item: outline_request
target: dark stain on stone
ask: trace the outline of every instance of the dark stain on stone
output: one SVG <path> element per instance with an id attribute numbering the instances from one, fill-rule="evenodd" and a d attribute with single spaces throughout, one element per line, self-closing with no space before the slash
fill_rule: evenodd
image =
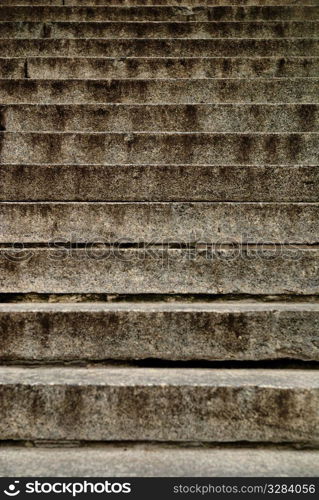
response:
<path id="1" fill-rule="evenodd" d="M 198 115 L 198 110 L 197 106 L 189 104 L 190 105 L 185 105 L 184 113 L 184 117 L 185 123 L 184 121 L 185 126 L 185 130 L 195 131 L 199 130 Z"/>
<path id="2" fill-rule="evenodd" d="M 57 115 L 57 125 L 58 123 L 57 129 L 61 131 L 65 131 L 67 127 L 67 123 L 66 108 L 63 106 L 61 106 L 57 105 L 55 110 Z M 49 116 L 49 113 L 47 113 L 46 116 Z"/>
<path id="3" fill-rule="evenodd" d="M 303 131 L 312 131 L 315 129 L 317 120 L 317 105 L 315 104 L 305 104 L 297 107 L 297 111 L 299 119 L 300 129 Z"/>
<path id="4" fill-rule="evenodd" d="M 28 79 L 29 78 L 30 78 L 29 74 L 28 65 L 28 61 L 27 58 L 24 62 L 24 78 Z"/>
<path id="5" fill-rule="evenodd" d="M 278 38 L 286 36 L 285 35 L 285 24 L 283 23 L 278 22 L 273 25 L 273 29 L 275 33 Z"/>
<path id="6" fill-rule="evenodd" d="M 47 406 L 46 402 L 47 400 L 47 396 L 45 393 L 45 388 L 39 387 L 34 388 L 30 387 L 26 387 L 25 389 L 27 392 L 27 398 L 29 402 L 30 407 L 30 411 L 34 425 L 35 425 L 39 418 L 43 417 L 43 415 L 46 415 L 47 410 Z"/>
<path id="7" fill-rule="evenodd" d="M 276 391 L 275 400 L 275 408 L 277 408 L 277 410 L 278 418 L 286 422 L 287 422 L 290 417 L 290 413 L 294 413 L 295 412 L 294 405 L 294 397 L 291 397 L 291 394 L 286 390 L 278 389 L 278 391 Z"/>
<path id="8" fill-rule="evenodd" d="M 223 77 L 226 77 L 230 75 L 231 73 L 232 67 L 232 63 L 231 59 L 227 58 L 224 58 L 223 61 L 222 65 L 222 69 L 223 73 L 222 72 Z"/>
<path id="9" fill-rule="evenodd" d="M 39 339 L 42 347 L 46 349 L 50 348 L 49 347 L 49 340 L 51 329 L 51 323 L 49 314 L 44 313 L 40 313 L 38 316 L 38 323 L 40 327 L 40 332 Z"/>
<path id="10" fill-rule="evenodd" d="M 300 135 L 296 134 L 292 134 L 288 136 L 287 141 L 288 142 L 287 147 L 288 151 L 289 159 L 293 162 L 297 161 L 298 163 L 300 153 L 302 148 L 302 139 Z"/>
<path id="11" fill-rule="evenodd" d="M 277 63 L 277 68 L 275 76 L 280 77 L 278 76 L 283 76 L 285 75 L 286 59 L 283 57 L 279 59 Z"/>
<path id="12" fill-rule="evenodd" d="M 52 94 L 55 96 L 59 96 L 63 93 L 64 83 L 63 81 L 52 81 L 51 86 L 52 90 Z"/>
<path id="13" fill-rule="evenodd" d="M 246 163 L 250 161 L 251 153 L 253 144 L 252 137 L 249 135 L 244 135 L 240 137 L 239 138 L 239 144 L 238 148 L 237 157 L 238 162 L 242 164 Z"/>
<path id="14" fill-rule="evenodd" d="M 0 132 L 2 132 L 6 131 L 6 107 L 4 106 L 0 106 Z M 1 150 L 0 148 L 0 152 L 1 154 Z"/>
<path id="15" fill-rule="evenodd" d="M 212 9 L 208 9 L 207 13 L 209 22 L 210 21 L 219 21 L 224 17 L 225 13 L 225 6 L 217 6 Z"/>
<path id="16" fill-rule="evenodd" d="M 5 141 L 5 136 L 3 131 L 0 131 L 0 163 L 3 163 L 3 149 Z"/>
<path id="17" fill-rule="evenodd" d="M 278 156 L 278 152 L 279 140 L 278 136 L 277 136 L 273 134 L 271 135 L 266 135 L 265 137 L 265 141 L 266 161 L 270 164 L 277 161 Z"/>
<path id="18" fill-rule="evenodd" d="M 40 35 L 40 37 L 46 39 L 51 38 L 52 27 L 49 25 L 45 23 L 43 23 L 42 28 Z"/>
<path id="19" fill-rule="evenodd" d="M 63 389 L 63 396 L 61 393 L 61 404 L 58 408 L 59 412 L 57 416 L 58 421 L 58 425 L 63 429 L 69 434 L 73 434 L 74 428 L 78 425 L 76 424 L 81 422 L 84 410 L 85 405 L 83 388 L 79 386 L 68 386 Z M 62 387 L 60 390 L 62 391 Z"/>
<path id="20" fill-rule="evenodd" d="M 3 359 L 8 359 L 8 350 L 10 353 L 10 349 L 12 340 L 12 325 L 11 321 L 10 314 L 4 314 L 6 315 L 1 315 L 0 320 L 0 358 Z M 15 334 L 14 337 L 16 337 L 17 333 L 15 330 Z"/>

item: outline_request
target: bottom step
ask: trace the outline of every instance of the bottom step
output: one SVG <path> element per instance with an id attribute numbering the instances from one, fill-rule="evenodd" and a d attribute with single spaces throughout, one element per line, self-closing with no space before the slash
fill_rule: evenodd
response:
<path id="1" fill-rule="evenodd" d="M 239 369 L 159 368 L 103 367 L 84 368 L 64 367 L 0 367 L 0 440 L 137 441 L 241 442 L 298 443 L 319 444 L 319 371 L 311 369 Z"/>
<path id="2" fill-rule="evenodd" d="M 272 477 L 317 477 L 319 473 L 319 452 L 315 450 L 293 450 L 282 448 L 253 448 L 191 447 L 187 448 L 163 445 L 132 445 L 126 446 L 102 445 L 104 446 L 73 448 L 38 448 L 0 447 L 0 476 L 55 477 L 165 477 L 243 477 L 247 476 Z"/>

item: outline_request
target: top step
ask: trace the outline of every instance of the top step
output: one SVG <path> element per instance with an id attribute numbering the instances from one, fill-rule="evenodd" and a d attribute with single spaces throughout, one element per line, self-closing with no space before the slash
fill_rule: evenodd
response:
<path id="1" fill-rule="evenodd" d="M 114 21 L 136 21 L 140 20 L 163 21 L 221 21 L 225 20 L 232 21 L 253 21 L 260 20 L 264 21 L 285 20 L 314 20 L 319 19 L 319 4 L 309 6 L 291 5 L 261 6 L 200 6 L 196 7 L 188 6 L 109 6 L 98 6 L 94 7 L 85 6 L 81 7 L 75 6 L 0 6 L 0 21 L 103 21 L 107 20 Z"/>
<path id="2" fill-rule="evenodd" d="M 2 0 L 2 5 L 24 5 L 33 6 L 40 5 L 59 6 L 63 5 L 68 6 L 77 5 L 81 6 L 96 5 L 124 5 L 128 6 L 133 5 L 189 5 L 193 6 L 208 5 L 214 6 L 235 5 L 252 5 L 259 6 L 278 5 L 278 1 L 279 1 L 280 5 L 300 5 L 300 0 L 6 0 Z M 319 0 L 304 0 L 302 5 L 319 5 Z"/>

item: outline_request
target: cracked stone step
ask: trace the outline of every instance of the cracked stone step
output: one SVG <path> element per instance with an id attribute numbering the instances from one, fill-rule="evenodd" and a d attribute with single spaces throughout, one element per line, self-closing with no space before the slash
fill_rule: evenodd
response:
<path id="1" fill-rule="evenodd" d="M 296 243 L 312 244 L 319 243 L 319 204 L 295 203 L 185 203 L 84 203 L 2 203 L 0 205 L 0 243 L 22 242 L 27 243 L 47 243 L 53 241 L 87 242 L 100 241 L 111 243 L 122 242 L 134 243 L 139 242 L 192 242 L 197 241 L 211 243 L 255 242 Z"/>
<path id="2" fill-rule="evenodd" d="M 119 21 L 113 22 L 66 22 L 20 22 L 0 21 L 0 38 L 31 38 L 50 39 L 95 38 L 119 38 L 119 42 L 122 38 L 167 38 L 171 39 L 186 38 L 196 39 L 215 38 L 276 38 L 291 38 L 295 37 L 306 38 L 318 38 L 319 26 L 318 21 L 252 21 L 248 22 L 222 21 L 199 22 L 195 21 L 180 22 L 140 21 L 123 22 Z"/>
<path id="3" fill-rule="evenodd" d="M 99 80 L 33 80 L 29 79 L 21 80 L 0 79 L 0 91 L 2 98 L 1 104 L 14 104 L 18 103 L 33 104 L 105 104 L 109 103 L 148 104 L 170 103 L 174 104 L 251 103 L 317 103 L 319 92 L 319 79 L 303 78 L 289 79 L 275 78 L 263 79 L 196 79 L 189 80 L 181 79 L 141 79 Z"/>
<path id="4" fill-rule="evenodd" d="M 33 440 L 148 441 L 261 442 L 318 443 L 319 374 L 318 370 L 206 369 L 170 369 L 116 368 L 112 367 L 86 368 L 40 367 L 34 368 L 0 367 L 0 390 L 2 402 L 0 409 L 0 439 L 5 440 Z"/>
<path id="5" fill-rule="evenodd" d="M 150 39 L 144 38 L 120 39 L 88 39 L 25 39 L 22 44 L 20 39 L 7 39 L 1 40 L 1 57 L 13 58 L 21 57 L 105 57 L 120 58 L 119 64 L 125 62 L 123 59 L 129 57 L 176 57 L 180 58 L 187 57 L 234 57 L 235 53 L 237 58 L 248 57 L 273 57 L 285 59 L 291 57 L 319 57 L 319 39 L 307 38 L 265 39 L 227 39 L 223 38 L 207 39 Z M 262 65 L 262 60 L 255 63 Z"/>
<path id="6" fill-rule="evenodd" d="M 154 163 L 172 163 L 225 165 L 232 164 L 270 164 L 274 165 L 287 164 L 315 165 L 318 161 L 319 141 L 319 135 L 315 133 L 278 133 L 274 134 L 266 133 L 249 134 L 217 133 L 179 133 L 141 132 L 129 133 L 80 133 L 0 132 L 0 163 L 45 163 L 49 164 L 86 163 L 102 164 L 109 163 L 137 163 L 141 164 Z"/>
<path id="7" fill-rule="evenodd" d="M 63 165 L 27 164 L 1 164 L 0 173 L 0 201 L 56 201 L 172 201 L 235 201 L 296 202 L 300 201 L 317 202 L 319 198 L 319 169 L 317 165 L 309 166 L 283 165 L 276 166 L 236 165 L 223 166 L 174 164 L 158 165 L 138 165 L 134 164 L 124 165 L 101 165 L 69 164 Z"/>
<path id="8" fill-rule="evenodd" d="M 61 58 L 41 58 L 37 57 L 29 59 L 19 58 L 12 59 L 6 58 L 0 59 L 0 78 L 59 79 L 77 79 L 138 78 L 239 78 L 278 77 L 319 77 L 319 57 L 263 58 L 190 58 L 127 58 L 122 60 L 111 58 Z"/>
<path id="9" fill-rule="evenodd" d="M 0 329 L 2 339 L 0 353 L 0 361 L 41 362 L 55 361 L 102 360 L 162 359 L 167 360 L 251 360 L 286 359 L 319 360 L 319 342 L 318 338 L 319 318 L 319 303 L 296 302 L 292 303 L 279 302 L 269 303 L 226 301 L 222 303 L 199 303 L 175 302 L 137 303 L 131 302 L 109 303 L 20 303 L 0 304 Z"/>
<path id="10" fill-rule="evenodd" d="M 1 268 L 0 285 L 2 293 L 68 293 L 155 294 L 159 293 L 176 294 L 203 294 L 300 295 L 319 295 L 319 279 L 318 275 L 319 257 L 319 246 L 291 245 L 252 245 L 240 244 L 207 246 L 203 244 L 196 248 L 168 248 L 164 246 L 141 245 L 137 248 L 123 248 L 119 245 L 111 246 L 103 244 L 99 239 L 100 244 L 83 243 L 83 248 L 74 248 L 64 242 L 57 243 L 51 242 L 42 247 L 33 246 L 24 248 L 15 244 L 0 247 L 0 256 Z"/>
<path id="11" fill-rule="evenodd" d="M 149 20 L 154 21 L 185 21 L 189 20 L 198 21 L 254 21 L 259 20 L 270 21 L 281 20 L 285 21 L 292 20 L 298 21 L 319 19 L 319 5 L 299 5 L 273 6 L 224 6 L 150 6 L 84 6 L 0 6 L 0 20 L 5 21 L 119 21 Z"/>
<path id="12" fill-rule="evenodd" d="M 41 105 L 13 104 L 0 106 L 0 120 L 1 128 L 9 132 L 39 131 L 62 132 L 111 132 L 115 130 L 119 132 L 149 131 L 158 132 L 289 132 L 319 132 L 319 104 L 243 104 L 190 104 L 186 105 L 164 104 L 134 105 L 130 104 L 82 105 Z"/>
<path id="13" fill-rule="evenodd" d="M 103 477 L 107 469 L 109 477 L 258 477 L 317 477 L 319 468 L 319 454 L 317 450 L 288 449 L 281 447 L 237 447 L 207 446 L 192 447 L 164 444 L 130 444 L 125 446 L 110 444 L 70 448 L 56 447 L 52 448 L 38 447 L 33 449 L 22 447 L 0 447 L 0 476 L 5 477 L 49 477 Z"/>

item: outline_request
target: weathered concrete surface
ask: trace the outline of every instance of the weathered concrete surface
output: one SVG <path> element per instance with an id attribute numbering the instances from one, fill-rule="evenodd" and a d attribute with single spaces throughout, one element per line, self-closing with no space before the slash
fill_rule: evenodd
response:
<path id="1" fill-rule="evenodd" d="M 1 127 L 7 131 L 78 131 L 103 132 L 107 131 L 126 132 L 143 131 L 198 132 L 319 132 L 319 104 L 264 104 L 148 104 L 122 104 L 42 105 L 14 104 L 0 106 L 0 119 Z"/>
<path id="2" fill-rule="evenodd" d="M 268 242 L 283 243 L 304 243 L 308 244 L 319 243 L 319 204 L 295 203 L 218 203 L 190 202 L 178 203 L 174 202 L 164 203 L 132 202 L 112 203 L 23 203 L 0 203 L 0 243 L 22 242 L 27 243 L 47 243 L 51 241 L 92 242 L 99 241 L 111 243 L 116 242 L 167 242 L 171 243 L 182 242 L 186 243 L 197 241 L 210 243 L 221 242 L 254 242 L 263 244 Z"/>
<path id="3" fill-rule="evenodd" d="M 317 370 L 220 370 L 180 369 L 70 368 L 20 368 L 2 367 L 0 371 L 1 408 L 0 435 L 2 439 L 27 439 L 106 440 L 208 441 L 223 442 L 237 441 L 300 442 L 316 443 L 318 439 L 319 378 Z"/>
<path id="4" fill-rule="evenodd" d="M 319 76 L 319 58 L 313 57 L 269 58 L 190 58 L 128 58 L 123 60 L 108 58 L 65 58 L 61 57 L 47 58 L 36 57 L 27 59 L 21 58 L 12 59 L 4 58 L 0 59 L 0 78 L 22 78 L 26 77 L 34 79 L 75 79 L 134 78 L 239 78 L 290 77 L 314 77 Z"/>
<path id="5" fill-rule="evenodd" d="M 10 477 L 103 477 L 107 469 L 109 477 L 256 477 L 317 477 L 319 470 L 319 452 L 315 450 L 291 450 L 280 447 L 260 448 L 246 448 L 229 447 L 225 448 L 218 446 L 185 447 L 159 444 L 121 445 L 108 444 L 75 448 L 48 448 L 0 447 L 0 477 Z"/>
<path id="6" fill-rule="evenodd" d="M 219 103 L 292 103 L 318 103 L 319 80 L 310 78 L 285 79 L 281 78 L 269 78 L 267 79 L 205 79 L 149 79 L 90 80 L 33 80 L 29 79 L 19 80 L 6 79 L 0 80 L 1 104 L 27 103 L 32 104 L 53 104 L 126 103 L 130 104 L 139 103 L 170 103 L 174 104 Z"/>
<path id="7" fill-rule="evenodd" d="M 200 6 L 206 5 L 211 6 L 217 6 L 234 5 L 234 0 L 2 0 L 2 5 L 23 5 L 34 6 L 38 5 L 59 6 L 71 6 L 82 5 L 86 6 L 91 5 L 95 6 L 102 5 L 123 5 L 127 6 L 142 5 L 170 5 L 168 6 L 179 5 L 185 6 L 189 5 Z M 236 0 L 236 4 L 240 5 L 267 6 L 278 5 L 278 0 Z M 280 5 L 300 5 L 300 0 L 281 0 Z M 318 5 L 318 0 L 304 0 L 303 5 Z"/>
<path id="8" fill-rule="evenodd" d="M 155 163 L 163 164 L 172 163 L 224 165 L 233 164 L 269 164 L 276 165 L 285 164 L 317 165 L 319 157 L 319 134 L 315 133 L 250 133 L 246 134 L 208 133 L 141 132 L 127 133 L 80 133 L 0 132 L 0 163 L 44 163 L 51 164 L 76 163 L 80 164 L 87 163 L 101 164 L 108 163 L 140 164 Z"/>
<path id="9" fill-rule="evenodd" d="M 21 22 L 0 21 L 0 38 L 60 38 L 64 39 L 73 38 L 167 38 L 197 38 L 201 39 L 212 38 L 288 38 L 296 37 L 307 38 L 318 38 L 319 23 L 315 21 L 269 21 L 229 22 L 225 21 L 217 22 L 198 22 L 194 21 L 180 22 L 161 22 L 157 21 L 127 22 L 75 22 Z"/>
<path id="10" fill-rule="evenodd" d="M 1 338 L 0 361 L 32 361 L 125 360 L 152 358 L 170 360 L 258 360 L 287 358 L 309 360 L 319 360 L 319 303 L 280 303 L 236 302 L 228 301 L 223 303 L 188 303 L 178 302 L 170 303 L 154 302 L 137 303 L 131 302 L 109 303 L 57 303 L 53 304 L 39 303 L 0 304 L 0 332 Z"/>
<path id="11" fill-rule="evenodd" d="M 258 6 L 195 6 L 194 8 L 187 6 L 104 6 L 89 7 L 58 6 L 0 6 L 0 19 L 4 21 L 103 21 L 111 20 L 116 21 L 132 20 L 175 21 L 197 20 L 202 21 L 221 21 L 278 20 L 315 20 L 319 18 L 319 5 Z"/>
<path id="12" fill-rule="evenodd" d="M 0 201 L 57 200 L 86 201 L 233 201 L 296 202 L 300 201 L 317 202 L 319 198 L 319 170 L 317 166 L 308 166 L 282 165 L 276 166 L 232 165 L 224 166 L 172 164 L 166 165 L 87 165 L 1 164 L 0 175 Z"/>
<path id="13" fill-rule="evenodd" d="M 99 368 L 34 368 L 2 367 L 0 371 L 0 391 L 2 403 L 0 409 L 0 439 L 29 440 L 51 439 L 103 441 L 118 440 L 194 441 L 221 442 L 247 441 L 254 442 L 290 442 L 317 443 L 319 438 L 319 372 L 315 370 L 278 370 L 172 369 L 128 368 L 103 367 Z"/>
<path id="14" fill-rule="evenodd" d="M 122 249 L 101 245 L 99 249 L 89 244 L 83 249 L 73 249 L 66 244 L 56 248 L 1 248 L 0 257 L 1 265 L 0 288 L 3 293 L 94 293 L 127 294 L 158 293 L 192 294 L 199 293 L 222 294 L 288 294 L 313 295 L 319 293 L 319 251 L 317 246 L 277 246 L 270 249 L 264 246 L 234 246 L 224 248 L 221 244 L 209 249 L 170 249 L 153 247 Z"/>
<path id="15" fill-rule="evenodd" d="M 251 57 L 255 58 L 266 57 L 286 58 L 291 57 L 314 57 L 319 55 L 319 40 L 310 38 L 270 39 L 225 39 L 221 38 L 207 39 L 150 39 L 146 38 L 140 39 L 89 39 L 38 39 L 34 40 L 26 39 L 22 44 L 20 39 L 9 39 L 1 40 L 1 57 L 59 57 L 63 54 L 63 57 L 115 57 L 119 58 L 134 57 L 234 57 L 234 53 L 238 57 Z M 262 65 L 262 61 L 256 60 L 256 65 Z"/>

